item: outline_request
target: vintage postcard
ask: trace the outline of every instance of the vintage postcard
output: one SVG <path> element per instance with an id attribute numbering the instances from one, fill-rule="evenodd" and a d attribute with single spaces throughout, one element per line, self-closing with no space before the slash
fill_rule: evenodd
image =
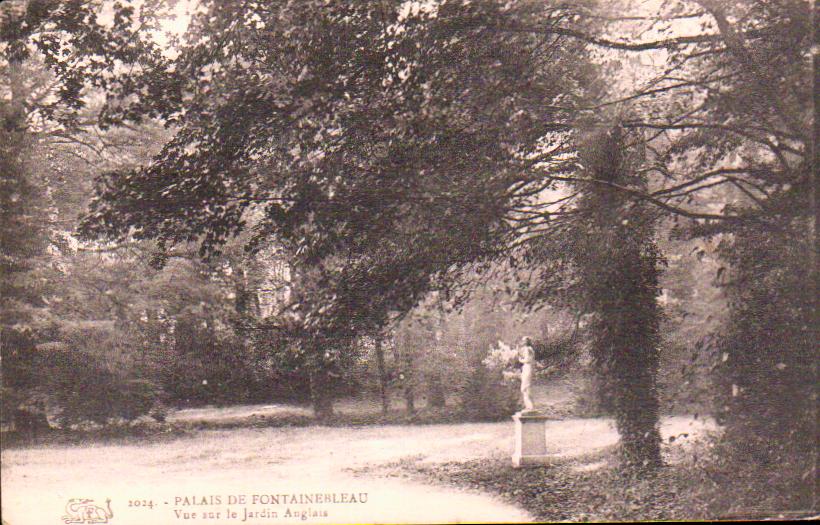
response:
<path id="1" fill-rule="evenodd" d="M 100 524 L 210 525 L 485 523 L 817 519 L 818 209 L 816 87 L 818 53 L 817 6 L 806 0 L 9 0 L 0 3 L 0 504 L 3 525 Z"/>

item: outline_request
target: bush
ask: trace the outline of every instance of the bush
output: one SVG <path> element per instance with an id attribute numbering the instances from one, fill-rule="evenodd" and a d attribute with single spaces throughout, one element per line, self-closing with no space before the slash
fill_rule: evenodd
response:
<path id="1" fill-rule="evenodd" d="M 589 418 L 608 417 L 612 415 L 611 408 L 605 397 L 604 399 L 600 394 L 601 387 L 598 383 L 599 379 L 595 373 L 591 370 L 589 363 L 584 366 L 571 372 L 568 376 L 568 383 L 572 391 L 573 399 L 571 410 L 572 415 L 576 417 Z"/>
<path id="2" fill-rule="evenodd" d="M 505 380 L 500 370 L 489 368 L 479 362 L 469 374 L 465 383 L 461 389 L 459 404 L 459 410 L 462 417 L 469 420 L 498 420 L 507 418 L 513 415 L 518 408 L 519 398 L 519 389 L 514 382 Z"/>
<path id="3" fill-rule="evenodd" d="M 2 391 L 0 391 L 0 425 L 5 429 L 11 429 L 32 434 L 49 426 L 45 416 L 44 403 L 39 391 L 35 362 L 37 354 L 35 337 L 31 330 L 20 330 L 4 327 L 0 331 L 0 359 L 2 378 Z"/>
<path id="4" fill-rule="evenodd" d="M 131 421 L 149 412 L 159 398 L 156 386 L 149 381 L 127 379 L 124 371 L 112 371 L 102 359 L 87 352 L 62 346 L 45 352 L 41 357 L 42 361 L 41 370 L 44 374 L 50 401 L 59 409 L 55 419 L 64 427 L 92 422 L 103 426 L 118 419 Z"/>
<path id="5" fill-rule="evenodd" d="M 142 379 L 121 381 L 115 398 L 114 407 L 115 416 L 126 420 L 127 421 L 132 421 L 142 416 L 150 413 L 159 400 L 159 392 L 157 387 L 153 382 Z"/>
<path id="6" fill-rule="evenodd" d="M 255 340 L 247 341 L 223 327 L 218 330 L 212 328 L 217 322 L 204 323 L 196 317 L 181 316 L 174 320 L 174 331 L 158 322 L 145 323 L 133 331 L 142 339 L 145 356 L 142 377 L 154 378 L 162 389 L 164 402 L 174 406 L 223 405 L 277 401 L 302 401 L 309 398 L 307 375 L 300 369 L 301 363 L 282 341 L 266 332 Z"/>

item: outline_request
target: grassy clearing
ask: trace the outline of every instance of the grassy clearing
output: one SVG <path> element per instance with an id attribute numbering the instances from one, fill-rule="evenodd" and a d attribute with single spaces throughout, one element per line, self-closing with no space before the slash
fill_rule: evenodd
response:
<path id="1" fill-rule="evenodd" d="M 404 401 L 397 392 L 390 399 L 388 412 L 382 415 L 380 399 L 372 396 L 361 396 L 335 400 L 333 417 L 317 421 L 308 405 L 277 403 L 251 405 L 209 406 L 171 410 L 165 422 L 159 423 L 146 417 L 132 423 L 112 424 L 104 427 L 91 425 L 86 428 L 69 430 L 57 429 L 35 436 L 6 432 L 0 433 L 0 448 L 11 448 L 57 444 L 73 445 L 91 443 L 123 443 L 154 442 L 182 436 L 190 436 L 204 430 L 259 429 L 269 428 L 308 427 L 319 424 L 335 428 L 348 427 L 366 427 L 382 425 L 423 425 L 465 423 L 489 420 L 466 417 L 459 408 L 459 399 L 454 396 L 448 396 L 446 407 L 436 408 L 428 406 L 426 397 L 421 394 L 417 400 L 415 414 L 409 414 L 404 407 Z M 573 416 L 571 411 L 565 407 L 571 405 L 574 393 L 569 381 L 553 380 L 534 385 L 534 398 L 544 412 L 557 419 Z M 510 421 L 505 416 L 502 421 Z"/>
<path id="2" fill-rule="evenodd" d="M 440 409 L 422 408 L 412 415 L 400 410 L 392 410 L 386 414 L 375 411 L 338 411 L 331 417 L 319 420 L 298 407 L 267 413 L 262 406 L 259 410 L 238 416 L 219 416 L 220 408 L 209 409 L 194 417 L 171 418 L 161 423 L 145 418 L 129 424 L 125 423 L 85 429 L 55 429 L 33 436 L 12 432 L 3 432 L 0 436 L 0 448 L 11 448 L 48 445 L 70 445 L 94 443 L 124 443 L 158 442 L 184 436 L 191 436 L 201 431 L 216 430 L 280 428 L 321 426 L 337 428 L 350 427 L 368 427 L 384 425 L 423 425 L 448 424 L 469 422 L 453 406 Z"/>

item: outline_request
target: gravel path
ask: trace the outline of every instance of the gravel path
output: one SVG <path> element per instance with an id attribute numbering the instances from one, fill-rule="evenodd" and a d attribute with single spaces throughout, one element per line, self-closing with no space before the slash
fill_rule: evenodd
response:
<path id="1" fill-rule="evenodd" d="M 355 477 L 349 470 L 410 458 L 427 462 L 457 461 L 509 455 L 512 447 L 512 422 L 506 423 L 410 426 L 260 428 L 203 431 L 166 442 L 129 445 L 72 446 L 5 450 L 2 456 L 2 508 L 4 521 L 12 525 L 60 523 L 68 499 L 86 497 L 103 506 L 106 498 L 111 498 L 112 524 L 299 523 L 392 523 L 525 522 L 533 519 L 525 512 L 488 495 L 423 485 L 406 479 Z M 551 452 L 565 457 L 584 454 L 617 442 L 617 435 L 608 420 L 580 420 L 550 421 L 547 432 Z M 337 503 L 285 504 L 265 503 L 274 494 L 336 494 Z M 672 418 L 664 422 L 663 436 L 687 434 L 693 437 L 709 425 L 687 418 Z M 185 505 L 184 499 L 204 498 L 213 505 Z M 247 503 L 226 505 L 230 496 L 246 495 Z M 153 502 L 153 508 L 129 507 L 129 502 Z M 366 502 L 340 502 L 366 492 Z M 260 512 L 260 517 L 247 517 L 245 512 Z M 293 512 L 309 513 L 304 521 Z M 182 512 L 197 513 L 186 520 Z M 238 514 L 226 519 L 228 509 Z"/>

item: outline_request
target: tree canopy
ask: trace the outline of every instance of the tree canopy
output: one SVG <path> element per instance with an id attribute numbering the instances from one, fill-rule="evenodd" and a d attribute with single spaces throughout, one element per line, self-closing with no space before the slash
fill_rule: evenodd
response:
<path id="1" fill-rule="evenodd" d="M 190 22 L 189 40 L 163 71 L 160 82 L 174 81 L 164 92 L 179 94 L 118 107 L 123 119 L 147 103 L 178 127 L 176 134 L 149 166 L 125 173 L 113 173 L 100 181 L 99 196 L 83 225 L 84 234 L 157 239 L 166 246 L 197 241 L 204 256 L 215 254 L 229 237 L 249 228 L 253 233 L 250 248 L 275 241 L 288 247 L 305 285 L 315 292 L 298 307 L 306 326 L 336 334 L 380 327 L 392 311 L 405 311 L 451 270 L 491 257 L 504 256 L 505 246 L 534 226 L 520 217 L 554 183 L 531 168 L 537 163 L 565 164 L 573 148 L 564 133 L 571 127 L 568 113 L 544 102 L 579 99 L 592 69 L 579 60 L 580 43 L 570 38 L 497 31 L 490 23 L 502 14 L 494 3 L 444 2 L 426 9 L 397 5 L 388 10 L 382 2 L 321 3 L 308 10 L 286 2 L 263 6 L 236 2 L 207 8 Z M 527 8 L 504 16 L 533 16 L 531 5 Z M 558 22 L 565 15 L 546 10 Z"/>

